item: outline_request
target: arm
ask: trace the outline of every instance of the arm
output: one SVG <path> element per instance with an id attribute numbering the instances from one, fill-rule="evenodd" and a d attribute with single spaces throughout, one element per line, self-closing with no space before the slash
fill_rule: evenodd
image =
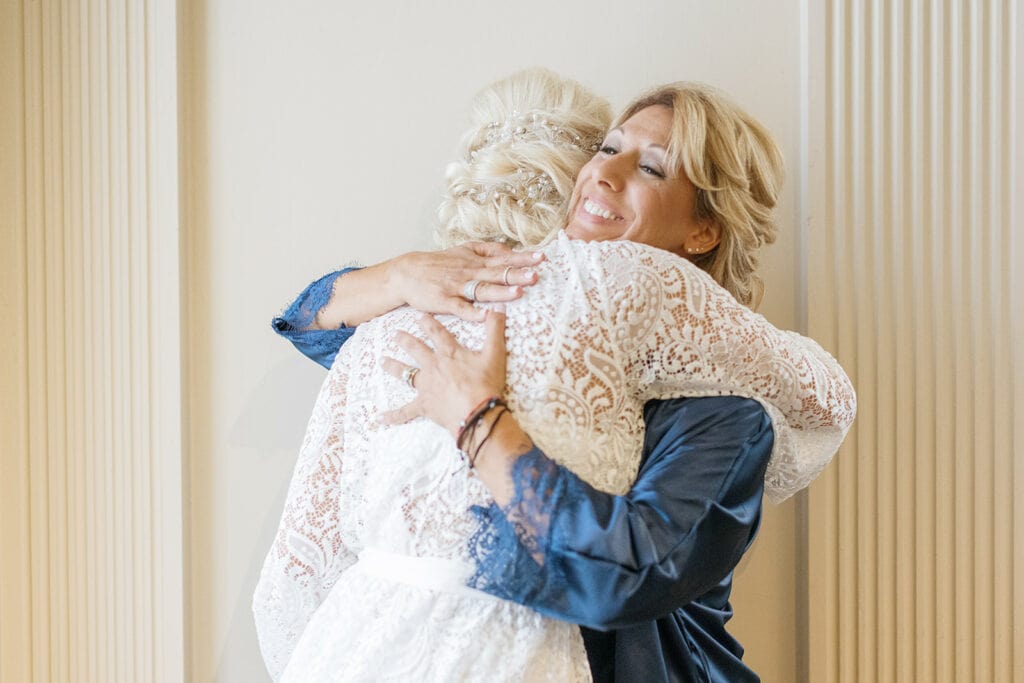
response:
<path id="1" fill-rule="evenodd" d="M 831 460 L 844 438 L 856 414 L 856 396 L 849 378 L 833 357 L 812 339 L 774 327 L 767 319 L 740 304 L 708 275 L 689 262 L 663 250 L 628 242 L 588 243 L 594 254 L 596 278 L 595 289 L 600 287 L 616 331 L 620 335 L 627 371 L 644 400 L 690 396 L 737 395 L 757 399 L 771 416 L 775 437 L 774 451 L 766 475 L 766 497 L 778 503 L 809 484 Z"/>
<path id="2" fill-rule="evenodd" d="M 476 290 L 477 300 L 483 302 L 502 302 L 518 298 L 525 287 L 536 282 L 536 273 L 530 267 L 541 261 L 543 256 L 536 252 L 516 252 L 502 244 L 473 242 L 437 252 L 411 252 L 363 269 L 349 268 L 329 274 L 311 283 L 281 315 L 272 320 L 273 330 L 293 343 L 300 352 L 326 368 L 330 367 L 338 350 L 361 323 L 404 305 L 433 313 L 450 313 L 468 320 L 482 320 L 483 310 L 475 307 L 463 297 L 463 286 L 474 278 L 482 283 Z"/>
<path id="3" fill-rule="evenodd" d="M 760 517 L 764 471 L 772 445 L 772 431 L 763 409 L 755 402 L 733 396 L 657 402 L 646 409 L 648 456 L 630 493 L 619 497 L 596 490 L 535 448 L 512 414 L 488 414 L 476 440 L 463 446 L 475 453 L 483 435 L 491 433 L 476 457 L 476 474 L 496 498 L 491 508 L 478 510 L 483 524 L 472 546 L 479 567 L 473 585 L 499 596 L 526 604 L 548 615 L 599 628 L 612 628 L 664 615 L 714 587 L 734 566 L 751 540 Z M 460 347 L 441 325 L 426 315 L 421 322 L 436 349 L 436 354 L 412 336 L 401 335 L 398 342 L 419 364 L 414 402 L 389 415 L 395 422 L 422 414 L 456 432 L 458 423 L 473 404 L 463 404 L 458 397 L 495 395 L 504 387 L 503 315 L 493 312 L 487 316 L 487 341 L 479 353 Z M 400 376 L 404 365 L 387 360 L 386 370 Z"/>
<path id="4" fill-rule="evenodd" d="M 332 298 L 335 285 L 339 280 L 347 279 L 358 269 L 348 268 L 324 276 L 306 287 L 281 315 L 272 319 L 272 327 L 277 333 L 289 341 L 304 355 L 326 368 L 330 368 L 338 351 L 354 332 L 356 327 L 349 327 L 343 324 L 332 329 L 323 327 L 316 323 L 319 314 Z"/>
<path id="5" fill-rule="evenodd" d="M 638 397 L 645 400 L 693 396 L 741 395 L 760 401 L 772 419 L 776 442 L 766 475 L 766 497 L 778 503 L 809 484 L 835 455 L 856 414 L 856 397 L 850 380 L 835 360 L 811 339 L 775 328 L 762 316 L 741 305 L 704 272 L 669 252 L 629 242 L 573 242 L 588 306 L 606 313 L 623 368 Z M 423 371 L 438 356 L 463 359 L 464 369 L 449 363 L 437 380 L 446 390 L 412 405 L 403 419 L 423 414 L 455 433 L 455 426 L 481 398 L 504 392 L 504 346 L 492 345 L 479 354 L 464 352 L 435 320 L 423 319 L 439 355 L 406 334 L 398 339 Z M 522 431 L 508 437 L 508 448 L 515 453 L 524 452 Z M 492 441 L 502 440 L 511 429 L 510 420 L 501 420 Z M 497 481 L 491 492 L 502 502 L 510 487 Z M 488 330 L 489 339 L 503 341 L 503 328 Z M 489 363 L 499 372 L 487 375 Z"/>
<path id="6" fill-rule="evenodd" d="M 513 499 L 508 505 L 479 510 L 483 525 L 473 549 L 477 557 L 476 587 L 555 617 L 599 629 L 618 628 L 663 616 L 714 588 L 736 565 L 755 535 L 760 518 L 763 477 L 772 443 L 771 425 L 763 409 L 753 401 L 732 396 L 652 402 L 645 412 L 649 435 L 645 447 L 646 457 L 635 484 L 626 495 L 616 496 L 596 490 L 534 448 L 521 455 L 512 467 Z"/>

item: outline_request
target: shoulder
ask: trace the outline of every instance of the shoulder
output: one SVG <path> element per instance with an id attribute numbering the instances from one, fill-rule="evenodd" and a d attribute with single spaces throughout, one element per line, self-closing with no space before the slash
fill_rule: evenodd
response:
<path id="1" fill-rule="evenodd" d="M 755 400 L 736 396 L 713 396 L 709 397 L 688 397 L 651 401 L 646 404 L 644 411 L 649 446 L 666 439 L 683 438 L 696 438 L 717 433 L 722 437 L 728 436 L 729 440 L 747 441 L 758 440 L 766 434 L 771 434 L 771 421 L 763 406 Z"/>
<path id="2" fill-rule="evenodd" d="M 722 288 L 704 271 L 685 258 L 660 248 L 626 240 L 587 241 L 569 238 L 563 231 L 555 242 L 571 260 L 588 268 L 595 276 L 632 295 L 637 293 L 638 288 L 651 288 L 671 294 L 683 295 L 698 302 L 705 300 L 711 292 Z"/>
<path id="3" fill-rule="evenodd" d="M 644 411 L 648 429 L 645 440 L 643 461 L 638 478 L 650 488 L 661 491 L 673 491 L 673 495 L 701 508 L 708 499 L 727 506 L 752 504 L 759 509 L 765 473 L 774 441 L 771 422 L 764 408 L 754 400 L 733 396 L 697 397 L 650 402 Z"/>

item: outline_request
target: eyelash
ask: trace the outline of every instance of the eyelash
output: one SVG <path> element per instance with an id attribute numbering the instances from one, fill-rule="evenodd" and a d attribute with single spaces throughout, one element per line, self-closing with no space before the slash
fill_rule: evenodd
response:
<path id="1" fill-rule="evenodd" d="M 639 168 L 645 173 L 652 176 L 663 179 L 665 178 L 665 174 L 653 167 L 642 163 Z M 610 145 L 605 144 L 600 147 L 599 152 L 608 155 L 613 155 L 618 153 L 618 150 Z"/>
<path id="2" fill-rule="evenodd" d="M 661 172 L 653 167 L 646 165 L 641 165 L 640 167 L 644 172 L 656 177 L 664 179 L 665 175 Z"/>

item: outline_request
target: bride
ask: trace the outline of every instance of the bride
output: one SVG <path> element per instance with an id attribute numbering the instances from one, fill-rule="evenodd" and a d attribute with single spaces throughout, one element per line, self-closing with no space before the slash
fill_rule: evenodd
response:
<path id="1" fill-rule="evenodd" d="M 642 408 L 646 400 L 731 393 L 761 400 L 771 416 L 776 437 L 768 481 L 784 484 L 787 474 L 821 467 L 837 449 L 854 415 L 854 397 L 848 379 L 832 358 L 811 340 L 777 330 L 734 299 L 705 273 L 669 251 L 627 241 L 581 241 L 559 230 L 575 176 L 604 132 L 606 106 L 579 86 L 542 71 L 530 71 L 490 86 L 474 102 L 475 125 L 464 140 L 465 157 L 450 169 L 441 238 L 451 242 L 482 226 L 492 238 L 527 245 L 554 234 L 543 250 L 539 283 L 508 307 L 509 358 L 505 405 L 539 446 L 589 483 L 609 492 L 626 492 L 636 475 L 643 434 Z M 379 417 L 411 401 L 415 372 L 406 370 L 404 384 L 381 367 L 388 356 L 411 360 L 394 341 L 398 331 L 422 336 L 416 311 L 401 309 L 362 325 L 340 352 L 319 394 L 295 469 L 278 535 L 263 567 L 253 604 L 262 650 L 271 674 L 283 681 L 360 680 L 590 680 L 587 659 L 578 628 L 472 589 L 482 523 L 474 511 L 492 501 L 488 488 L 472 474 L 472 458 L 455 447 L 463 429 L 422 420 L 389 427 Z M 653 138 L 661 112 L 654 106 L 636 112 L 615 127 L 596 158 L 610 157 L 629 146 L 644 146 L 651 182 L 677 177 L 665 150 L 672 145 Z M 444 317 L 440 319 L 462 344 L 479 348 L 484 335 L 480 324 Z M 619 215 L 589 196 L 572 205 L 613 227 Z M 502 416 L 492 411 L 490 427 Z M 505 410 L 500 401 L 488 410 Z"/>

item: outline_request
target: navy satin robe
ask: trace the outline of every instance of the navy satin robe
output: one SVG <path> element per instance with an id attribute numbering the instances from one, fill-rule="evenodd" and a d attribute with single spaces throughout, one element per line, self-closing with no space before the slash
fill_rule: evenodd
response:
<path id="1" fill-rule="evenodd" d="M 597 491 L 534 448 L 519 460 L 530 464 L 516 485 L 545 487 L 546 536 L 530 547 L 543 549 L 544 562 L 539 564 L 517 538 L 517 529 L 495 505 L 481 512 L 504 545 L 500 563 L 487 562 L 479 588 L 529 606 L 546 615 L 580 624 L 595 681 L 759 681 L 757 675 L 742 663 L 742 647 L 724 628 L 732 613 L 729 601 L 733 569 L 753 540 L 761 518 L 763 479 L 773 441 L 770 421 L 759 403 L 734 396 L 651 401 L 645 408 L 646 436 L 640 470 L 635 484 L 626 495 L 616 496 Z M 323 331 L 303 330 L 327 301 L 339 271 L 312 283 L 272 326 L 309 358 L 329 368 L 340 346 L 350 337 L 355 328 Z M 530 482 L 530 473 L 543 472 L 542 480 Z"/>

